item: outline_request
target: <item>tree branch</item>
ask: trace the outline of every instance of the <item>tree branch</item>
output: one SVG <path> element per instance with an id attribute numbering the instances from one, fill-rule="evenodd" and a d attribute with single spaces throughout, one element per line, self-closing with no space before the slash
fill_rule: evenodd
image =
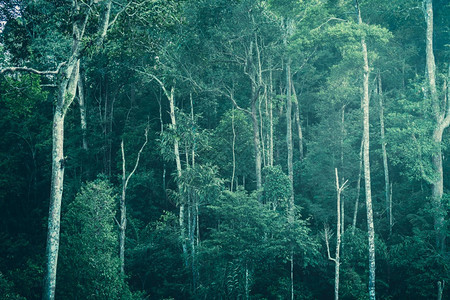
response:
<path id="1" fill-rule="evenodd" d="M 124 187 L 126 190 L 129 181 L 132 176 L 135 172 L 138 166 L 141 154 L 148 141 L 148 135 L 149 125 L 147 125 L 144 135 L 145 135 L 145 141 L 139 151 L 137 157 L 136 162 L 134 168 L 131 173 L 130 173 L 126 179 Z M 123 157 L 125 157 L 124 155 L 123 142 L 122 140 L 122 153 Z"/>
<path id="2" fill-rule="evenodd" d="M 58 66 L 56 70 L 47 70 L 43 71 L 37 70 L 33 68 L 23 67 L 8 67 L 0 70 L 0 75 L 2 74 L 18 72 L 26 72 L 35 74 L 40 75 L 55 75 L 59 73 L 62 66 L 66 64 L 66 62 L 61 62 Z"/>
<path id="3" fill-rule="evenodd" d="M 329 230 L 328 226 L 324 224 L 324 233 L 325 239 L 327 250 L 327 255 L 329 260 L 334 262 L 337 263 L 336 259 L 331 257 L 329 245 L 329 239 L 328 234 L 330 230 Z"/>

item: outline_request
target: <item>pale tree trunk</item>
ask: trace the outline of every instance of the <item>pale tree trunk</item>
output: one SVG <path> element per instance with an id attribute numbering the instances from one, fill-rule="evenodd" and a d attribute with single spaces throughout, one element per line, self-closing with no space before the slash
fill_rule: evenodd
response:
<path id="1" fill-rule="evenodd" d="M 84 80 L 84 74 L 80 74 L 77 85 L 78 87 L 78 95 L 80 114 L 80 118 L 82 134 L 82 146 L 83 150 L 87 151 L 88 149 L 87 136 L 87 124 L 86 105 L 85 101 Z"/>
<path id="2" fill-rule="evenodd" d="M 442 281 L 438 281 L 437 286 L 438 287 L 437 300 L 442 300 L 443 291 L 445 286 L 445 281 L 441 282 Z"/>
<path id="3" fill-rule="evenodd" d="M 359 166 L 359 170 L 356 189 L 357 188 L 355 203 L 353 219 L 352 228 L 352 235 L 356 234 L 355 233 L 357 216 L 359 208 L 360 187 L 361 183 L 361 179 L 363 164 L 363 157 L 364 139 L 362 139 L 360 148 L 359 161 L 360 162 Z"/>
<path id="4" fill-rule="evenodd" d="M 270 83 L 269 88 L 269 161 L 270 161 L 269 165 L 273 167 L 274 159 L 274 153 L 273 148 L 274 150 L 273 139 L 273 98 L 272 100 L 273 92 L 273 78 L 272 69 L 270 69 L 269 78 Z M 269 67 L 271 68 L 271 64 Z"/>
<path id="5" fill-rule="evenodd" d="M 375 286 L 375 235 L 373 219 L 373 215 L 371 191 L 371 184 L 370 163 L 369 148 L 370 144 L 369 131 L 369 76 L 370 72 L 368 60 L 367 45 L 364 37 L 361 37 L 361 44 L 364 63 L 363 68 L 363 130 L 364 148 L 363 152 L 364 166 L 364 175 L 365 183 L 366 201 L 368 236 L 369 262 L 369 299 L 372 300 L 376 299 Z M 361 17 L 361 14 L 357 0 L 355 0 L 359 25 L 363 24 Z"/>
<path id="6" fill-rule="evenodd" d="M 288 60 L 286 67 L 286 89 L 287 93 L 286 98 L 286 135 L 287 157 L 288 175 L 290 182 L 290 186 L 292 190 L 292 193 L 290 197 L 289 204 L 289 214 L 288 219 L 291 224 L 294 220 L 294 204 L 293 181 L 293 154 L 292 131 L 292 96 L 291 90 L 292 84 L 291 79 L 290 60 Z"/>
<path id="7" fill-rule="evenodd" d="M 234 116 L 235 116 L 234 112 L 234 108 L 232 108 L 232 130 L 233 134 L 232 145 L 232 165 L 233 163 L 232 170 L 232 175 L 231 180 L 230 191 L 233 192 L 233 185 L 235 177 L 236 163 L 235 150 L 236 134 L 234 120 Z M 237 186 L 236 187 L 237 189 Z"/>
<path id="8" fill-rule="evenodd" d="M 433 11 L 432 0 L 424 0 L 426 27 L 426 70 L 428 90 L 432 103 L 432 107 L 436 123 L 433 133 L 433 140 L 437 149 L 432 157 L 433 169 L 438 178 L 431 182 L 432 186 L 432 204 L 435 212 L 434 219 L 434 225 L 436 233 L 436 245 L 442 254 L 445 250 L 445 242 L 444 221 L 445 209 L 442 204 L 443 190 L 443 177 L 442 154 L 442 138 L 444 130 L 450 125 L 450 106 L 444 90 L 444 105 L 448 107 L 440 107 L 440 102 L 436 86 L 436 68 L 433 50 Z"/>
<path id="9" fill-rule="evenodd" d="M 286 66 L 286 129 L 287 160 L 288 170 L 288 174 L 291 190 L 292 192 L 289 200 L 288 221 L 289 225 L 293 223 L 295 218 L 293 182 L 293 154 L 292 131 L 292 85 L 291 78 L 290 59 L 288 59 Z M 294 276 L 293 272 L 294 260 L 293 249 L 291 248 L 290 262 L 291 266 L 291 300 L 295 299 L 294 298 Z"/>
<path id="10" fill-rule="evenodd" d="M 175 112 L 175 88 L 176 87 L 172 86 L 169 92 L 165 85 L 159 78 L 152 74 L 146 74 L 158 82 L 169 102 L 169 113 L 171 121 L 172 130 L 176 131 L 177 128 Z M 186 235 L 185 220 L 185 205 L 183 201 L 179 205 L 179 218 L 180 234 L 185 265 L 187 268 L 188 264 L 187 243 Z M 174 151 L 177 173 L 177 177 L 181 178 L 182 169 L 179 148 L 179 143 L 177 139 L 174 139 Z"/>
<path id="11" fill-rule="evenodd" d="M 247 300 L 249 299 L 250 286 L 249 285 L 249 272 L 248 267 L 246 262 L 245 271 L 245 295 Z"/>
<path id="12" fill-rule="evenodd" d="M 127 225 L 126 210 L 126 192 L 128 184 L 130 179 L 134 174 L 139 164 L 140 157 L 142 152 L 148 141 L 148 124 L 145 130 L 145 141 L 139 150 L 134 168 L 128 176 L 126 176 L 126 163 L 124 147 L 124 143 L 123 138 L 121 142 L 122 166 L 122 191 L 120 203 L 120 220 L 119 227 L 120 231 L 119 240 L 119 253 L 121 270 L 121 274 L 124 275 L 125 255 L 125 251 L 126 229 Z"/>
<path id="13" fill-rule="evenodd" d="M 295 117 L 297 125 L 297 128 L 299 140 L 299 155 L 300 161 L 302 161 L 304 157 L 303 140 L 303 136 L 301 123 L 300 114 L 300 106 L 294 84 L 292 84 L 292 91 L 294 99 L 295 109 Z"/>
<path id="14" fill-rule="evenodd" d="M 157 99 L 159 107 L 159 111 L 160 129 L 160 135 L 162 136 L 164 133 L 164 126 L 162 114 L 161 91 L 161 89 L 159 95 L 157 95 Z M 163 162 L 163 166 L 162 183 L 164 194 L 164 195 L 167 201 L 166 181 L 166 165 L 164 161 Z"/>
<path id="15" fill-rule="evenodd" d="M 183 253 L 185 257 L 185 262 L 186 266 L 188 265 L 187 258 L 186 232 L 185 231 L 185 205 L 183 202 L 179 204 L 179 221 L 180 229 L 182 244 Z M 175 111 L 174 86 L 169 93 L 165 93 L 168 97 L 170 109 L 170 116 L 173 130 L 176 131 L 176 126 L 177 128 L 176 122 Z M 174 139 L 174 151 L 176 163 L 177 173 L 178 178 L 180 178 L 182 169 L 181 167 L 181 163 L 179 149 L 179 144 L 177 139 Z"/>
<path id="16" fill-rule="evenodd" d="M 256 100 L 257 102 L 259 94 L 259 89 L 252 85 L 251 117 L 253 128 L 253 137 L 255 157 L 255 170 L 256 178 L 257 190 L 260 190 L 262 186 L 261 165 L 261 145 L 259 133 L 259 124 L 257 114 Z"/>
<path id="17" fill-rule="evenodd" d="M 385 184 L 385 188 L 386 214 L 389 225 L 389 229 L 390 235 L 392 232 L 392 202 L 391 204 L 392 198 L 390 194 L 390 184 L 388 164 L 387 154 L 386 147 L 385 130 L 384 119 L 384 110 L 382 90 L 382 83 L 380 74 L 378 74 L 378 94 L 380 110 L 379 114 L 380 122 L 380 133 L 382 150 L 383 162 L 384 174 Z"/>
<path id="18" fill-rule="evenodd" d="M 62 78 L 58 86 L 58 93 L 56 107 L 54 112 L 52 132 L 52 139 L 53 143 L 52 150 L 52 174 L 47 237 L 46 257 L 47 257 L 46 275 L 44 285 L 43 299 L 55 299 L 57 267 L 59 246 L 61 205 L 63 192 L 64 170 L 64 120 L 68 109 L 74 99 L 79 75 L 79 61 L 78 57 L 79 49 L 79 42 L 74 39 L 72 49 L 73 53 L 62 73 Z M 79 30 L 78 25 L 74 23 L 73 30 L 77 37 L 79 36 Z M 88 18 L 86 15 L 86 22 Z"/>
<path id="19" fill-rule="evenodd" d="M 344 148 L 345 128 L 345 106 L 344 104 L 341 110 L 341 127 L 340 148 L 340 160 L 341 168 L 343 171 L 344 167 Z M 342 221 L 341 228 L 341 234 L 344 234 L 345 228 L 345 199 L 343 196 L 340 202 L 341 202 L 341 223 Z M 340 179 L 343 181 L 344 178 Z"/>
<path id="20" fill-rule="evenodd" d="M 64 166 L 65 159 L 63 151 L 64 145 L 64 120 L 68 109 L 74 99 L 79 72 L 79 59 L 74 59 L 64 72 L 67 77 L 59 85 L 58 97 L 53 119 L 52 139 L 53 143 L 52 158 L 52 172 L 48 228 L 46 256 L 47 256 L 47 267 L 44 288 L 44 299 L 54 299 L 55 295 L 56 281 L 57 263 L 59 247 L 61 204 L 63 192 Z"/>
<path id="21" fill-rule="evenodd" d="M 336 206 L 337 210 L 336 235 L 336 243 L 335 258 L 331 258 L 329 243 L 329 231 L 328 227 L 325 227 L 325 239 L 327 250 L 328 259 L 335 263 L 335 289 L 334 287 L 335 295 L 335 300 L 339 299 L 340 262 L 341 235 L 341 197 L 342 191 L 346 188 L 347 180 L 341 184 L 339 182 L 338 170 L 335 167 L 336 187 L 336 191 L 337 199 Z"/>
<path id="22" fill-rule="evenodd" d="M 274 166 L 271 164 L 270 151 L 270 124 L 269 119 L 270 121 L 269 104 L 268 84 L 264 84 L 264 99 L 265 105 L 264 110 L 265 108 L 265 122 L 264 122 L 266 129 L 265 135 L 266 145 L 266 150 L 267 162 L 268 166 Z"/>

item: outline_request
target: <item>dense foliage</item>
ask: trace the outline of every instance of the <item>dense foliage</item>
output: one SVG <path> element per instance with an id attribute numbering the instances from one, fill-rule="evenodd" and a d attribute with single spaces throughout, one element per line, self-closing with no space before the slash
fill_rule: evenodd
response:
<path id="1" fill-rule="evenodd" d="M 363 165 L 363 85 L 364 73 L 362 41 L 366 42 L 369 67 L 371 189 L 374 213 L 376 272 L 376 292 L 379 299 L 449 299 L 450 291 L 449 219 L 450 195 L 449 130 L 444 126 L 450 111 L 450 4 L 444 0 L 307 0 L 126 0 L 111 1 L 9 0 L 0 2 L 0 266 L 0 299 L 41 299 L 47 262 L 45 246 L 55 162 L 64 173 L 56 299 L 331 299 L 334 294 L 336 253 L 340 253 L 339 296 L 343 299 L 369 299 L 369 253 Z M 76 94 L 65 93 L 64 99 L 75 97 L 63 118 L 65 157 L 56 163 L 52 157 L 55 138 L 55 120 L 65 68 L 76 43 L 81 45 L 73 57 L 79 60 Z M 431 2 L 434 11 L 431 51 L 426 37 L 430 30 L 425 8 Z M 430 75 L 430 54 L 435 65 L 435 93 Z M 103 35 L 101 23 L 110 5 L 110 17 Z M 84 30 L 80 41 L 73 34 L 79 27 Z M 120 245 L 124 245 L 124 259 L 120 258 Z M 341 206 L 336 207 L 338 186 Z M 358 24 L 357 11 L 361 12 L 362 23 Z M 443 193 L 439 194 L 440 173 Z"/>

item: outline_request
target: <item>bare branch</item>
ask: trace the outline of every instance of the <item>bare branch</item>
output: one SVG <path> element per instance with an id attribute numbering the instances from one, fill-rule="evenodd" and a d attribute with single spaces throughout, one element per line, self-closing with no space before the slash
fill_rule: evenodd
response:
<path id="1" fill-rule="evenodd" d="M 330 18 L 326 21 L 317 27 L 311 30 L 311 31 L 315 31 L 320 29 L 323 26 L 329 23 L 329 22 L 334 20 L 343 22 L 347 22 L 348 21 L 343 19 L 332 17 Z"/>
<path id="2" fill-rule="evenodd" d="M 111 28 L 121 14 L 133 3 L 133 1 L 129 1 L 126 5 L 123 6 L 121 10 L 117 13 L 111 22 L 109 23 L 108 28 L 108 29 Z M 117 4 L 119 3 L 115 2 L 113 3 Z"/>
<path id="3" fill-rule="evenodd" d="M 124 187 L 126 190 L 129 181 L 132 176 L 135 172 L 138 166 L 141 154 L 148 141 L 148 135 L 149 125 L 147 125 L 144 135 L 145 137 L 145 141 L 141 147 L 138 153 L 136 161 L 134 168 L 131 173 L 130 173 L 126 179 Z M 121 145 L 122 149 L 122 153 L 123 157 L 125 157 L 124 155 L 123 144 L 123 140 Z"/>
<path id="4" fill-rule="evenodd" d="M 336 259 L 331 257 L 329 245 L 329 239 L 328 234 L 332 235 L 329 228 L 325 223 L 324 225 L 324 233 L 325 239 L 327 250 L 327 255 L 329 260 L 334 262 L 337 263 Z"/>
<path id="5" fill-rule="evenodd" d="M 61 62 L 58 66 L 56 70 L 49 70 L 43 71 L 37 70 L 33 68 L 23 67 L 8 67 L 0 70 L 0 75 L 2 74 L 18 72 L 26 72 L 41 75 L 55 75 L 59 73 L 62 66 L 66 64 L 66 62 Z"/>

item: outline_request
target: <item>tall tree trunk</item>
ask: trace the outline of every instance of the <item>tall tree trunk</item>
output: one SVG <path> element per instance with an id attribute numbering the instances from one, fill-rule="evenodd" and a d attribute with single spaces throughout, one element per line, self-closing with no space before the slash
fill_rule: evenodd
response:
<path id="1" fill-rule="evenodd" d="M 335 258 L 331 258 L 329 243 L 329 238 L 328 234 L 329 230 L 327 226 L 325 229 L 325 239 L 327 250 L 328 259 L 335 263 L 335 289 L 334 287 L 335 295 L 335 300 L 339 299 L 340 270 L 340 259 L 341 237 L 341 197 L 342 191 L 346 188 L 347 180 L 341 184 L 339 181 L 338 171 L 335 167 L 336 191 L 336 207 L 337 217 L 336 226 L 337 224 L 336 231 L 336 243 Z"/>
<path id="2" fill-rule="evenodd" d="M 367 45 L 364 37 L 361 37 L 361 44 L 364 63 L 363 68 L 363 123 L 364 127 L 363 131 L 364 147 L 363 153 L 364 163 L 364 177 L 365 181 L 366 203 L 367 216 L 368 236 L 369 262 L 369 299 L 372 300 L 376 299 L 375 286 L 375 235 L 373 219 L 373 215 L 371 191 L 370 157 L 369 153 L 370 142 L 369 133 L 369 78 L 370 72 L 368 60 Z M 360 8 L 357 0 L 355 0 L 359 25 L 362 25 L 362 23 Z"/>
<path id="3" fill-rule="evenodd" d="M 258 98 L 260 89 L 252 85 L 252 95 L 251 112 L 251 116 L 253 128 L 253 137 L 255 157 L 255 169 L 257 189 L 261 189 L 262 185 L 261 166 L 261 146 L 259 132 L 259 124 L 257 114 L 257 109 L 256 102 Z"/>
<path id="4" fill-rule="evenodd" d="M 145 130 L 145 141 L 141 147 L 137 155 L 136 162 L 134 168 L 128 176 L 126 174 L 126 163 L 124 147 L 124 142 L 122 138 L 121 144 L 122 166 L 122 190 L 120 204 L 120 214 L 121 212 L 119 228 L 120 230 L 119 241 L 119 254 L 121 266 L 121 274 L 124 275 L 125 256 L 125 251 L 126 229 L 127 225 L 126 210 L 126 192 L 128 184 L 130 179 L 134 174 L 139 164 L 140 156 L 148 141 L 148 124 Z"/>
<path id="5" fill-rule="evenodd" d="M 438 281 L 437 286 L 438 287 L 437 300 L 442 300 L 443 291 L 445 286 L 445 281 L 441 282 L 442 281 Z"/>
<path id="6" fill-rule="evenodd" d="M 289 58 L 286 67 L 286 89 L 287 93 L 286 98 L 286 137 L 287 155 L 287 159 L 288 175 L 292 192 L 289 202 L 289 214 L 288 219 L 291 224 L 294 220 L 294 204 L 293 181 L 293 154 L 292 131 L 292 95 L 291 90 L 292 84 L 291 79 L 290 60 Z"/>
<path id="7" fill-rule="evenodd" d="M 79 60 L 74 58 L 69 63 L 63 74 L 64 77 L 59 84 L 58 91 L 57 102 L 53 118 L 52 137 L 53 144 L 52 149 L 52 174 L 47 237 L 47 245 L 46 250 L 47 264 L 44 288 L 43 299 L 55 299 L 57 264 L 59 247 L 60 227 L 61 203 L 63 192 L 64 170 L 64 162 L 65 160 L 63 151 L 64 145 L 64 120 L 68 109 L 73 101 L 75 96 L 79 73 Z"/>
<path id="8" fill-rule="evenodd" d="M 391 212 L 392 206 L 391 201 L 392 199 L 390 193 L 390 184 L 388 164 L 385 135 L 384 116 L 384 110 L 382 90 L 382 85 L 381 76 L 378 72 L 378 94 L 380 110 L 379 114 L 380 122 L 380 132 L 382 151 L 384 172 L 385 186 L 386 215 L 389 226 L 389 231 L 391 235 L 392 231 L 392 210 Z"/>
<path id="9" fill-rule="evenodd" d="M 288 170 L 288 174 L 291 190 L 292 192 L 289 200 L 288 221 L 289 224 L 293 224 L 295 216 L 295 210 L 293 184 L 293 154 L 292 131 L 292 85 L 291 78 L 290 59 L 288 59 L 286 67 L 286 129 L 287 160 Z M 290 262 L 291 266 L 291 300 L 295 299 L 294 298 L 294 275 L 293 270 L 294 260 L 293 249 L 291 248 Z"/>
<path id="10" fill-rule="evenodd" d="M 182 245 L 183 252 L 185 259 L 185 265 L 188 266 L 187 250 L 185 226 L 185 205 L 183 202 L 179 204 L 179 220 L 180 230 Z M 169 95 L 166 90 L 166 96 L 168 97 L 170 109 L 170 116 L 173 130 L 176 131 L 177 126 L 176 124 L 174 91 L 176 90 L 172 87 Z M 174 139 L 174 151 L 178 178 L 180 178 L 182 170 L 179 149 L 179 144 L 177 139 Z"/>
<path id="11" fill-rule="evenodd" d="M 429 96 L 432 102 L 432 107 L 436 123 L 433 133 L 433 140 L 437 148 L 432 158 L 433 168 L 437 178 L 431 182 L 432 186 L 432 204 L 435 212 L 434 219 L 434 225 L 436 233 L 436 245 L 442 254 L 445 250 L 445 242 L 444 221 L 445 209 L 442 204 L 443 190 L 443 177 L 442 154 L 442 138 L 444 130 L 450 125 L 450 108 L 449 103 L 445 103 L 445 107 L 441 108 L 436 85 L 436 68 L 433 47 L 433 9 L 432 0 L 424 0 L 426 27 L 426 71 Z"/>
<path id="12" fill-rule="evenodd" d="M 169 92 L 164 83 L 160 79 L 152 74 L 147 74 L 152 78 L 157 81 L 163 91 L 169 102 L 169 113 L 171 121 L 171 127 L 175 132 L 177 128 L 175 110 L 175 81 Z M 188 267 L 188 262 L 187 243 L 185 223 L 185 203 L 182 201 L 179 205 L 179 217 L 180 235 L 183 253 L 184 258 L 185 266 Z M 181 179 L 182 171 L 181 162 L 179 148 L 179 143 L 177 139 L 174 139 L 174 151 L 177 173 L 177 177 Z"/>
<path id="13" fill-rule="evenodd" d="M 335 300 L 339 300 L 339 288 L 340 268 L 340 256 L 341 234 L 341 212 L 340 208 L 341 208 L 340 198 L 341 192 L 339 180 L 338 173 L 337 169 L 335 169 L 336 180 L 337 202 L 337 220 L 336 239 L 337 239 L 336 243 L 335 266 Z"/>
<path id="14" fill-rule="evenodd" d="M 299 155 L 300 161 L 302 161 L 304 157 L 303 140 L 303 136 L 301 123 L 300 114 L 300 106 L 294 84 L 292 84 L 292 91 L 294 99 L 295 109 L 295 117 L 297 125 L 297 128 L 299 140 Z"/>
<path id="15" fill-rule="evenodd" d="M 84 72 L 80 74 L 77 85 L 78 87 L 78 96 L 80 112 L 80 118 L 82 134 L 82 148 L 86 151 L 88 150 L 87 135 L 87 124 L 86 105 L 85 101 L 84 80 Z"/>
<path id="16" fill-rule="evenodd" d="M 274 161 L 274 157 L 273 130 L 273 98 L 272 100 L 273 92 L 273 76 L 271 66 L 270 64 L 269 82 L 270 80 L 269 87 L 269 162 L 270 160 L 269 166 L 273 166 Z"/>
<path id="17" fill-rule="evenodd" d="M 232 174 L 230 186 L 230 191 L 233 192 L 233 186 L 235 177 L 236 163 L 235 150 L 236 134 L 234 120 L 235 116 L 234 112 L 234 108 L 232 108 L 232 130 L 233 134 L 232 145 Z"/>
<path id="18" fill-rule="evenodd" d="M 341 110 L 341 126 L 340 147 L 340 158 L 341 170 L 344 170 L 344 148 L 345 128 L 345 106 L 344 104 Z M 341 233 L 343 236 L 345 229 L 345 199 L 343 196 L 341 200 L 340 198 L 341 206 L 341 223 L 342 221 L 341 228 Z M 344 181 L 344 178 L 342 177 L 341 181 Z"/>
<path id="19" fill-rule="evenodd" d="M 357 187 L 356 185 L 357 190 L 355 202 L 354 213 L 353 217 L 352 230 L 352 235 L 356 234 L 355 233 L 357 216 L 359 208 L 360 189 L 361 183 L 361 178 L 363 166 L 363 155 L 364 141 L 364 137 L 361 142 L 359 158 L 359 162 L 360 162 L 359 166 L 359 170 L 357 182 Z"/>

